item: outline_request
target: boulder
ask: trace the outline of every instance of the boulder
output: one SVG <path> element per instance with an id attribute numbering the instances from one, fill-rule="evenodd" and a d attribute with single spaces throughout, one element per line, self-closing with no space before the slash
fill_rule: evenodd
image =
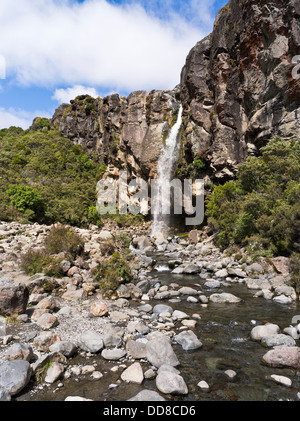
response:
<path id="1" fill-rule="evenodd" d="M 269 366 L 274 367 L 288 367 L 296 369 L 300 368 L 300 347 L 284 347 L 286 348 L 281 348 L 268 351 L 263 357 L 262 361 Z"/>
<path id="2" fill-rule="evenodd" d="M 18 343 L 14 343 L 8 350 L 6 354 L 6 360 L 11 360 L 9 361 L 16 360 L 24 360 L 30 362 L 33 356 L 33 351 L 31 347 L 31 346 L 24 344 Z"/>
<path id="3" fill-rule="evenodd" d="M 183 378 L 179 374 L 173 373 L 169 371 L 167 371 L 157 375 L 156 380 L 156 386 L 159 391 L 165 394 L 182 395 L 187 395 L 188 393 L 188 389 L 186 384 Z"/>
<path id="4" fill-rule="evenodd" d="M 182 346 L 182 348 L 186 351 L 188 351 L 198 349 L 202 347 L 202 344 L 194 333 L 190 330 L 186 331 L 184 331 L 175 336 L 175 341 Z"/>
<path id="5" fill-rule="evenodd" d="M 210 301 L 214 303 L 220 303 L 218 304 L 229 303 L 237 303 L 241 302 L 241 299 L 237 297 L 232 294 L 228 293 L 221 293 L 219 294 L 215 293 L 217 294 L 212 294 L 210 297 Z"/>
<path id="6" fill-rule="evenodd" d="M 141 363 L 136 362 L 129 367 L 125 370 L 123 372 L 121 375 L 121 379 L 125 382 L 131 383 L 135 383 L 141 385 L 144 379 L 144 376 L 142 368 L 140 364 Z"/>
<path id="7" fill-rule="evenodd" d="M 147 358 L 149 362 L 153 365 L 158 368 L 164 364 L 168 364 L 175 367 L 179 365 L 178 358 L 174 352 L 169 340 L 165 337 L 157 337 L 157 339 L 153 339 L 149 341 L 146 345 L 147 353 Z"/>
<path id="8" fill-rule="evenodd" d="M 0 278 L 0 315 L 6 316 L 14 314 L 21 314 L 25 313 L 27 306 L 29 298 L 29 291 L 27 287 L 23 284 L 14 284 L 13 279 L 9 278 Z"/>
<path id="9" fill-rule="evenodd" d="M 157 392 L 150 390 L 145 389 L 127 401 L 142 401 L 147 402 L 164 401 L 166 400 L 157 393 Z"/>
<path id="10" fill-rule="evenodd" d="M 255 326 L 251 331 L 250 336 L 252 340 L 257 341 L 261 341 L 263 337 L 264 338 L 265 338 L 269 336 L 277 335 L 279 333 L 280 329 L 278 325 L 270 323 L 268 323 L 264 325 Z"/>
<path id="11" fill-rule="evenodd" d="M 0 387 L 11 395 L 15 395 L 19 393 L 28 383 L 31 377 L 32 371 L 31 367 L 28 361 L 22 360 L 16 360 L 14 361 L 6 361 L 0 365 Z"/>
<path id="12" fill-rule="evenodd" d="M 80 336 L 79 341 L 79 346 L 82 350 L 95 354 L 99 352 L 103 349 L 104 345 L 103 340 L 103 336 L 93 331 L 89 331 L 91 330 L 85 332 Z"/>

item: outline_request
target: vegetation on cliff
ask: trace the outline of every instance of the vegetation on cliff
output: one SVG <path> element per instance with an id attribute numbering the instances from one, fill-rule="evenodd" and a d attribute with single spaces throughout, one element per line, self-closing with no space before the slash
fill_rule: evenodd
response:
<path id="1" fill-rule="evenodd" d="M 101 179 L 106 168 L 94 162 L 87 156 L 79 145 L 75 145 L 71 140 L 64 138 L 60 132 L 39 126 L 38 130 L 30 132 L 14 127 L 7 129 L 0 130 L 0 220 L 9 221 L 39 222 L 49 224 L 59 222 L 79 226 L 85 226 L 99 221 L 98 215 L 93 212 L 96 201 L 96 183 Z"/>
<path id="2" fill-rule="evenodd" d="M 248 252 L 255 256 L 265 256 L 282 255 L 289 256 L 293 253 L 300 253 L 299 239 L 300 225 L 300 146 L 299 141 L 286 141 L 278 137 L 272 139 L 261 151 L 262 155 L 258 157 L 251 157 L 244 163 L 240 165 L 238 173 L 237 180 L 228 182 L 223 185 L 215 186 L 213 194 L 208 197 L 207 204 L 207 212 L 209 216 L 209 222 L 218 233 L 218 244 L 225 247 L 231 244 L 243 245 L 248 247 Z"/>

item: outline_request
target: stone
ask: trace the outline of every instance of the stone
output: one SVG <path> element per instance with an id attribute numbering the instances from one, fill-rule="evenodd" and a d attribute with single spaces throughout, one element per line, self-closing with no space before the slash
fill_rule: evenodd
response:
<path id="1" fill-rule="evenodd" d="M 217 270 L 219 271 L 215 272 L 215 276 L 218 278 L 224 278 L 228 277 L 228 273 L 227 269 L 220 269 L 222 270 Z"/>
<path id="2" fill-rule="evenodd" d="M 262 361 L 269 366 L 274 367 L 288 367 L 296 369 L 300 368 L 300 347 L 284 347 L 286 348 L 281 348 L 268 351 L 263 357 Z"/>
<path id="3" fill-rule="evenodd" d="M 203 380 L 201 381 L 196 385 L 200 388 L 205 391 L 207 391 L 211 388 L 210 387 L 206 381 Z"/>
<path id="4" fill-rule="evenodd" d="M 214 303 L 220 303 L 218 304 L 229 303 L 240 303 L 241 301 L 241 299 L 240 298 L 233 295 L 234 294 L 226 293 L 221 293 L 219 294 L 215 293 L 217 294 L 212 294 L 210 297 L 210 301 Z"/>
<path id="5" fill-rule="evenodd" d="M 181 324 L 184 326 L 190 329 L 194 329 L 196 327 L 197 321 L 195 320 L 183 320 L 182 319 Z"/>
<path id="6" fill-rule="evenodd" d="M 276 375 L 272 375 L 269 377 L 277 383 L 285 386 L 290 387 L 292 386 L 292 380 L 284 376 Z"/>
<path id="7" fill-rule="evenodd" d="M 186 274 L 190 274 L 190 275 L 199 273 L 200 271 L 201 273 L 201 269 L 198 265 L 192 264 L 187 264 L 183 269 L 183 273 Z"/>
<path id="8" fill-rule="evenodd" d="M 94 400 L 83 398 L 84 397 L 74 396 L 70 396 L 66 398 L 65 401 L 69 402 L 80 401 L 92 401 Z"/>
<path id="9" fill-rule="evenodd" d="M 194 289 L 190 287 L 183 287 L 181 288 L 180 288 L 178 292 L 182 295 L 189 295 L 191 296 L 198 295 L 198 291 L 197 291 Z"/>
<path id="10" fill-rule="evenodd" d="M 59 335 L 49 332 L 44 332 L 35 338 L 33 342 L 34 347 L 39 351 L 41 351 L 45 352 L 49 351 L 50 346 L 57 342 L 61 340 L 59 336 Z"/>
<path id="11" fill-rule="evenodd" d="M 23 284 L 15 284 L 12 278 L 0 278 L 0 315 L 4 316 L 8 316 L 14 314 L 21 314 L 25 313 L 27 306 L 29 298 L 29 291 L 27 287 Z"/>
<path id="12" fill-rule="evenodd" d="M 139 307 L 138 306 L 138 311 L 141 312 L 149 313 L 152 312 L 153 308 L 150 304 L 147 304 L 143 305 Z"/>
<path id="13" fill-rule="evenodd" d="M 231 369 L 227 370 L 224 372 L 227 377 L 231 379 L 234 379 L 236 377 L 237 373 L 233 370 L 229 370 Z"/>
<path id="14" fill-rule="evenodd" d="M 293 301 L 294 300 L 290 297 L 288 297 L 283 294 L 280 295 L 275 297 L 274 296 L 273 301 L 274 301 L 281 304 L 291 304 Z"/>
<path id="15" fill-rule="evenodd" d="M 159 374 L 166 372 L 171 372 L 176 374 L 180 374 L 180 371 L 173 366 L 172 366 L 168 364 L 164 364 L 160 366 L 157 372 Z"/>
<path id="16" fill-rule="evenodd" d="M 126 351 L 121 349 L 115 348 L 114 349 L 107 350 L 109 349 L 104 349 L 101 354 L 102 357 L 106 360 L 116 361 L 126 356 Z"/>
<path id="17" fill-rule="evenodd" d="M 95 380 L 100 380 L 103 376 L 103 374 L 102 373 L 98 371 L 94 371 L 91 375 L 91 377 Z"/>
<path id="18" fill-rule="evenodd" d="M 31 365 L 33 372 L 36 373 L 40 371 L 41 369 L 43 372 L 45 367 L 51 365 L 55 362 L 62 363 L 60 364 L 66 365 L 67 361 L 66 357 L 61 354 L 57 352 L 51 352 L 41 357 Z"/>
<path id="19" fill-rule="evenodd" d="M 182 395 L 187 395 L 188 393 L 188 389 L 186 384 L 183 378 L 178 374 L 170 372 L 165 372 L 158 374 L 156 378 L 156 386 L 159 391 L 165 394 Z"/>
<path id="20" fill-rule="evenodd" d="M 147 358 L 149 362 L 153 365 L 158 368 L 162 365 L 166 363 L 175 367 L 179 365 L 178 359 L 169 341 L 166 337 L 158 337 L 155 339 L 153 339 L 147 342 L 146 346 L 147 352 Z"/>
<path id="21" fill-rule="evenodd" d="M 283 331 L 285 333 L 292 337 L 292 338 L 296 340 L 300 338 L 300 336 L 296 327 L 290 326 L 291 327 L 284 328 Z"/>
<path id="22" fill-rule="evenodd" d="M 79 290 L 70 291 L 72 290 L 65 292 L 62 296 L 62 298 L 68 300 L 79 300 L 87 297 L 87 291 L 86 291 L 83 289 L 77 289 Z"/>
<path id="23" fill-rule="evenodd" d="M 205 287 L 211 289 L 215 289 L 220 288 L 221 284 L 220 281 L 216 280 L 209 280 L 204 283 L 204 285 Z"/>
<path id="24" fill-rule="evenodd" d="M 127 401 L 142 401 L 146 402 L 165 401 L 165 399 L 155 391 L 145 389 Z"/>
<path id="25" fill-rule="evenodd" d="M 128 355 L 135 359 L 142 359 L 147 357 L 147 353 L 146 344 L 138 341 L 130 340 L 129 340 L 126 345 L 126 350 Z"/>
<path id="26" fill-rule="evenodd" d="M 47 330 L 52 328 L 58 325 L 58 320 L 56 316 L 49 313 L 46 313 L 41 316 L 41 318 L 40 316 L 36 322 L 38 326 L 40 326 L 42 329 Z"/>
<path id="27" fill-rule="evenodd" d="M 91 374 L 95 372 L 96 370 L 94 366 L 90 365 L 85 365 L 87 366 L 83 366 L 81 372 L 84 375 Z"/>
<path id="28" fill-rule="evenodd" d="M 280 329 L 278 325 L 270 323 L 268 323 L 264 325 L 255 326 L 251 331 L 250 336 L 252 340 L 256 341 L 260 341 L 263 339 L 261 338 L 266 338 L 266 337 L 278 334 L 280 331 Z"/>
<path id="29" fill-rule="evenodd" d="M 107 333 L 103 335 L 103 340 L 105 348 L 110 348 L 119 347 L 122 343 L 123 342 L 121 337 L 120 336 L 120 335 L 112 333 Z"/>
<path id="30" fill-rule="evenodd" d="M 10 393 L 5 390 L 1 387 L 0 388 L 0 402 L 4 402 L 11 401 L 11 397 Z"/>
<path id="31" fill-rule="evenodd" d="M 80 348 L 85 351 L 90 353 L 95 354 L 99 352 L 103 349 L 104 345 L 103 340 L 103 336 L 93 331 L 88 331 L 84 332 L 80 337 L 78 343 Z"/>
<path id="32" fill-rule="evenodd" d="M 6 359 L 11 361 L 14 360 L 24 360 L 30 362 L 33 356 L 33 351 L 31 347 L 31 346 L 24 344 L 18 343 L 14 343 L 8 350 L 5 357 Z"/>
<path id="33" fill-rule="evenodd" d="M 184 331 L 175 336 L 175 341 L 182 346 L 182 348 L 186 351 L 188 351 L 198 349 L 202 347 L 202 344 L 194 333 L 190 330 L 188 331 Z"/>
<path id="34" fill-rule="evenodd" d="M 0 366 L 0 388 L 7 392 L 12 396 L 16 395 L 28 384 L 31 377 L 32 371 L 31 367 L 28 361 L 22 360 L 17 360 L 13 361 L 9 361 L 3 362 Z"/>
<path id="35" fill-rule="evenodd" d="M 105 303 L 104 303 L 100 301 L 95 301 L 91 304 L 90 309 L 90 313 L 95 317 L 102 317 L 108 314 L 108 309 Z"/>
<path id="36" fill-rule="evenodd" d="M 108 231 L 106 230 L 102 230 L 99 235 L 99 239 L 102 240 L 112 240 L 113 238 L 112 234 Z"/>
<path id="37" fill-rule="evenodd" d="M 125 370 L 123 372 L 121 375 L 121 379 L 125 382 L 138 384 L 140 385 L 143 383 L 144 377 L 143 371 L 141 366 L 140 363 L 136 362 L 129 367 Z"/>
<path id="38" fill-rule="evenodd" d="M 275 347 L 273 348 L 286 347 L 291 347 L 296 346 L 296 343 L 294 339 L 290 336 L 282 334 L 276 334 L 271 336 L 263 337 L 261 340 L 262 345 L 269 348 Z"/>
<path id="39" fill-rule="evenodd" d="M 171 315 L 173 312 L 173 308 L 167 305 L 162 304 L 158 304 L 154 306 L 153 311 L 154 314 L 159 314 L 165 312 L 169 312 Z"/>
<path id="40" fill-rule="evenodd" d="M 51 310 L 55 309 L 56 305 L 56 303 L 55 299 L 51 296 L 47 297 L 46 297 L 40 301 L 39 302 L 37 305 L 37 308 L 42 309 L 46 309 Z"/>
<path id="41" fill-rule="evenodd" d="M 189 318 L 189 316 L 184 312 L 177 310 L 175 310 L 172 315 L 172 318 L 175 320 L 181 320 Z"/>
<path id="42" fill-rule="evenodd" d="M 110 320 L 116 322 L 127 321 L 131 318 L 128 315 L 122 312 L 116 311 L 112 311 L 110 314 Z"/>
<path id="43" fill-rule="evenodd" d="M 49 368 L 48 369 L 46 374 L 45 381 L 47 383 L 52 384 L 60 378 L 61 378 L 65 370 L 65 368 L 63 364 L 57 362 L 53 362 Z"/>
<path id="44" fill-rule="evenodd" d="M 147 370 L 144 374 L 144 378 L 147 380 L 153 380 L 156 376 L 156 372 L 152 369 Z"/>
<path id="45" fill-rule="evenodd" d="M 58 341 L 49 347 L 49 351 L 52 352 L 58 352 L 65 356 L 65 357 L 69 358 L 73 357 L 76 353 L 77 351 L 77 347 L 74 343 L 67 341 Z"/>

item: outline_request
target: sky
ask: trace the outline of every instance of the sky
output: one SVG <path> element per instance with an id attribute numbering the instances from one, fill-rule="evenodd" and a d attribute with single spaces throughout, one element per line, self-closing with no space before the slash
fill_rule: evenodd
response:
<path id="1" fill-rule="evenodd" d="M 228 0 L 0 0 L 0 129 L 15 125 L 27 130 L 36 116 L 50 118 L 61 103 L 68 102 L 81 94 L 88 94 L 94 97 L 118 93 L 124 97 L 135 90 L 172 89 L 179 83 L 181 70 L 185 63 L 186 57 L 193 46 L 212 31 L 214 19 L 220 8 L 227 4 Z"/>

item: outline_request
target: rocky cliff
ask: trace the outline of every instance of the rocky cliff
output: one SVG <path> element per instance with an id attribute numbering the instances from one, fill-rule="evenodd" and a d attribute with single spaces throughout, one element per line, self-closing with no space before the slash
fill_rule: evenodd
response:
<path id="1" fill-rule="evenodd" d="M 291 76 L 295 66 L 292 62 L 293 57 L 299 53 L 300 37 L 300 4 L 298 0 L 231 0 L 217 15 L 212 33 L 193 48 L 189 54 L 181 75 L 181 101 L 184 106 L 184 141 L 186 146 L 187 156 L 193 156 L 201 151 L 205 151 L 216 176 L 220 178 L 233 175 L 237 164 L 244 160 L 249 154 L 257 153 L 257 149 L 264 145 L 272 136 L 279 135 L 285 138 L 300 137 L 299 111 L 300 83 Z"/>
<path id="2" fill-rule="evenodd" d="M 249 154 L 255 154 L 272 136 L 279 135 L 285 138 L 300 137 L 299 117 L 300 83 L 292 74 L 294 68 L 293 59 L 300 52 L 300 4 L 298 0 L 231 0 L 217 15 L 212 33 L 196 45 L 189 54 L 182 72 L 180 85 L 172 91 L 133 92 L 128 98 L 120 98 L 117 94 L 102 98 L 93 99 L 87 96 L 78 97 L 69 105 L 63 104 L 56 111 L 51 124 L 58 127 L 65 136 L 82 145 L 101 162 L 105 162 L 108 167 L 108 175 L 117 176 L 120 169 L 127 169 L 131 177 L 142 176 L 147 179 L 155 175 L 160 148 L 176 117 L 180 102 L 184 108 L 184 115 L 181 140 L 181 167 L 191 167 L 197 155 L 205 161 L 207 174 L 216 181 L 234 177 L 238 164 L 246 159 Z"/>

